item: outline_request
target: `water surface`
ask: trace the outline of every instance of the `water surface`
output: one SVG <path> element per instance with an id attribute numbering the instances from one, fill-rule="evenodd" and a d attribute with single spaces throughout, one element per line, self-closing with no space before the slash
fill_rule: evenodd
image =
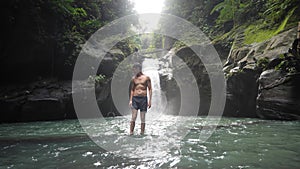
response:
<path id="1" fill-rule="evenodd" d="M 67 120 L 63 121 L 4 124 L 0 124 L 0 168 L 98 168 L 209 168 L 300 168 L 300 122 L 296 121 L 287 122 L 279 121 L 268 121 L 253 119 L 223 118 L 220 122 L 215 131 L 207 141 L 203 143 L 199 137 L 200 132 L 206 129 L 207 125 L 202 117 L 198 117 L 192 126 L 188 120 L 185 124 L 178 125 L 179 127 L 172 128 L 172 133 L 167 133 L 169 127 L 174 126 L 172 116 L 167 116 L 160 121 L 146 123 L 146 136 L 138 136 L 140 127 L 137 123 L 134 136 L 128 136 L 128 131 L 129 123 L 127 119 L 122 117 L 110 118 L 106 118 L 104 123 L 98 124 L 93 120 L 87 120 L 90 124 L 91 129 L 100 134 L 94 137 L 102 141 L 106 141 L 105 145 L 119 146 L 128 153 L 120 155 L 117 150 L 114 152 L 109 152 L 102 148 L 92 139 L 86 134 L 77 120 Z M 166 137 L 169 135 L 176 135 L 183 126 L 189 128 L 189 132 L 183 138 L 177 137 Z M 140 144 L 134 145 L 128 142 L 132 140 Z"/>

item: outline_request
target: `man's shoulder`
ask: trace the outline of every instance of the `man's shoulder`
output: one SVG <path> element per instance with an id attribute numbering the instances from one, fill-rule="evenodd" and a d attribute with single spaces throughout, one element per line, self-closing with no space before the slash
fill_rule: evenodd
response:
<path id="1" fill-rule="evenodd" d="M 143 76 L 142 74 L 143 77 L 148 79 L 149 78 L 150 80 L 150 77 L 144 74 Z"/>
<path id="2" fill-rule="evenodd" d="M 146 75 L 145 74 L 145 79 L 148 80 L 150 80 L 150 77 Z"/>

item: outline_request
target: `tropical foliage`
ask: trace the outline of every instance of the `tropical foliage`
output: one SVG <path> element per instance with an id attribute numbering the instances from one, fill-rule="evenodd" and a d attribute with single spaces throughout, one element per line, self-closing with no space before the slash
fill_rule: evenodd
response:
<path id="1" fill-rule="evenodd" d="M 263 41 L 271 37 L 288 28 L 295 26 L 300 19 L 300 0 L 287 0 L 283 1 L 273 0 L 200 0 L 183 1 L 177 0 L 166 0 L 166 5 L 165 12 L 184 18 L 191 22 L 198 27 L 212 39 L 216 39 L 230 41 L 229 38 L 234 38 L 237 33 L 246 30 L 245 35 L 245 42 L 246 44 Z"/>
<path id="2" fill-rule="evenodd" d="M 1 7 L 1 16 L 3 23 L 3 29 L 1 41 L 1 58 L 17 57 L 27 57 L 29 62 L 33 57 L 37 64 L 37 57 L 44 62 L 50 62 L 49 67 L 44 65 L 44 69 L 51 69 L 52 75 L 60 75 L 68 71 L 72 71 L 72 67 L 77 56 L 81 49 L 82 44 L 97 30 L 109 22 L 121 17 L 132 13 L 133 5 L 130 0 L 93 0 L 89 1 L 75 0 L 3 0 Z M 12 48 L 17 46 L 19 50 L 12 52 Z M 64 69 L 63 73 L 56 71 L 56 69 Z"/>

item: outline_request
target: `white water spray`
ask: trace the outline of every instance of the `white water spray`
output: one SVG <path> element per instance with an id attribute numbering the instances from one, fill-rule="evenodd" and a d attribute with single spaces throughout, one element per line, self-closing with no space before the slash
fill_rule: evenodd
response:
<path id="1" fill-rule="evenodd" d="M 161 90 L 160 83 L 160 79 L 158 71 L 159 67 L 159 63 L 158 60 L 154 59 L 150 59 L 146 58 L 143 62 L 142 67 L 142 72 L 146 75 L 150 77 L 152 86 L 152 107 L 148 110 L 147 115 L 147 121 L 151 121 L 156 119 L 160 117 L 161 114 L 165 114 L 164 113 L 166 106 L 167 100 L 165 95 Z M 149 94 L 148 92 L 148 96 L 149 98 Z"/>

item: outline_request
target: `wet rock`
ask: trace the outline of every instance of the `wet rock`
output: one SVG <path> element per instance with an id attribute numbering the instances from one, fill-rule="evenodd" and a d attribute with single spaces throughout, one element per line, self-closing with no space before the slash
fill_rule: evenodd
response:
<path id="1" fill-rule="evenodd" d="M 278 65 L 282 66 L 283 71 L 287 72 L 292 71 L 297 72 L 299 63 L 296 58 L 286 53 L 290 47 L 294 39 L 296 31 L 296 27 L 277 35 L 266 41 L 245 46 L 240 47 L 234 46 L 231 50 L 226 63 L 226 67 L 222 70 L 226 73 L 227 79 L 227 100 L 224 115 L 238 117 L 259 117 L 269 119 L 277 119 L 281 120 L 298 119 L 299 105 L 300 104 L 299 99 L 294 95 L 298 95 L 296 91 L 297 85 L 299 85 L 298 78 L 296 75 L 289 75 L 273 70 L 278 69 Z M 263 67 L 258 67 L 259 63 L 265 60 L 268 61 Z M 268 70 L 261 74 L 263 70 Z M 281 55 L 285 57 L 278 57 Z M 289 68 L 294 67 L 293 70 Z M 291 96 L 292 92 L 294 96 Z"/>
<path id="2" fill-rule="evenodd" d="M 0 102 L 1 112 L 0 117 L 1 115 L 1 120 L 0 122 L 16 122 L 20 119 L 20 115 L 21 103 L 19 101 L 13 100 L 1 100 Z M 22 100 L 21 98 L 20 100 Z"/>
<path id="3" fill-rule="evenodd" d="M 256 101 L 258 85 L 256 81 L 257 77 L 260 74 L 257 71 L 249 69 L 245 69 L 244 71 L 238 72 L 233 73 L 232 75 L 227 78 L 227 95 L 225 109 L 223 114 L 224 116 L 235 117 L 257 117 L 256 112 Z"/>
<path id="4" fill-rule="evenodd" d="M 193 83 L 198 83 L 192 85 L 197 85 L 199 92 L 200 99 L 198 115 L 207 115 L 209 111 L 210 105 L 211 95 L 210 82 L 209 77 L 204 65 L 198 56 L 192 51 L 190 47 L 183 47 L 179 49 L 172 48 L 169 53 L 160 59 L 161 86 L 162 90 L 165 94 L 168 100 L 168 105 L 166 109 L 171 112 L 170 114 L 176 114 L 180 109 L 181 98 L 179 85 L 179 81 L 188 82 L 186 88 Z M 212 54 L 207 52 L 208 50 L 201 46 L 191 46 L 202 51 L 202 54 L 206 56 Z M 187 68 L 192 72 L 192 74 L 188 74 Z M 188 113 L 188 109 L 186 113 Z"/>
<path id="5" fill-rule="evenodd" d="M 111 98 L 110 81 L 105 81 L 107 82 L 100 84 L 102 85 L 96 84 L 96 85 L 88 81 L 75 81 L 72 83 L 76 84 L 73 91 L 72 92 L 72 97 L 76 97 L 78 101 L 77 106 L 79 110 L 80 115 L 79 118 L 90 118 L 107 117 L 108 113 L 115 110 L 115 109 L 112 110 L 113 107 L 114 109 L 114 105 Z M 95 100 L 97 104 L 99 109 L 98 110 L 93 109 L 95 108 L 94 104 Z M 96 98 L 92 98 L 92 96 L 96 96 Z M 99 110 L 100 110 L 101 115 L 100 113 L 99 115 Z"/>
<path id="6" fill-rule="evenodd" d="M 75 94 L 81 91 L 80 89 L 72 91 L 72 81 L 61 81 L 50 79 L 45 80 L 39 81 L 28 84 L 13 85 L 3 86 L 0 87 L 0 122 L 14 122 L 54 120 L 72 119 L 77 118 L 73 103 L 72 94 Z M 104 85 L 97 85 L 96 90 L 97 101 L 102 110 L 105 117 L 108 112 L 112 112 L 108 103 L 111 101 L 109 95 L 110 90 L 105 86 L 110 85 L 108 83 Z M 92 91 L 93 84 L 84 82 L 81 89 Z M 86 118 L 94 117 L 89 115 L 88 110 Z"/>
<path id="7" fill-rule="evenodd" d="M 300 82 L 300 73 L 291 74 L 285 73 L 271 69 L 273 70 L 264 71 L 259 78 L 259 93 L 257 99 L 257 113 L 259 117 L 267 119 L 284 120 L 300 120 L 300 92 L 299 88 Z"/>
<path id="8" fill-rule="evenodd" d="M 267 70 L 272 69 L 276 68 L 274 67 L 280 64 L 283 60 L 284 59 L 278 58 L 273 58 L 275 59 L 271 59 L 266 68 Z"/>
<path id="9" fill-rule="evenodd" d="M 74 107 L 72 96 L 71 92 L 68 92 L 62 101 L 64 104 L 65 102 L 64 106 L 65 114 L 66 112 L 65 118 L 68 119 L 76 119 L 77 117 Z"/>
<path id="10" fill-rule="evenodd" d="M 117 67 L 119 63 L 120 62 L 124 59 L 124 55 L 122 51 L 119 49 L 113 49 L 108 52 L 102 60 L 98 70 L 97 73 L 100 74 L 100 73 L 108 77 L 112 77 L 114 72 Z"/>
<path id="11" fill-rule="evenodd" d="M 96 91 L 99 91 L 97 92 L 96 93 L 96 99 L 100 110 L 102 114 L 102 116 L 107 117 L 115 116 L 120 114 L 116 109 L 114 105 L 114 103 L 112 99 L 111 93 L 111 89 L 110 87 L 111 81 L 109 81 L 109 82 L 100 86 L 101 85 L 96 85 Z"/>
<path id="12" fill-rule="evenodd" d="M 176 81 L 174 78 L 170 78 L 169 75 L 161 75 L 160 78 L 160 84 L 161 88 L 164 93 L 165 97 L 166 95 L 167 102 L 166 109 L 165 107 L 166 112 L 163 113 L 165 114 L 178 115 L 179 113 L 181 100 L 180 90 Z"/>
<path id="13" fill-rule="evenodd" d="M 22 112 L 21 116 L 20 121 L 32 121 L 51 120 L 56 120 L 65 119 L 66 115 L 66 114 L 64 110 L 64 104 L 59 99 L 55 98 L 30 98 L 23 104 L 22 108 L 21 112 Z"/>

